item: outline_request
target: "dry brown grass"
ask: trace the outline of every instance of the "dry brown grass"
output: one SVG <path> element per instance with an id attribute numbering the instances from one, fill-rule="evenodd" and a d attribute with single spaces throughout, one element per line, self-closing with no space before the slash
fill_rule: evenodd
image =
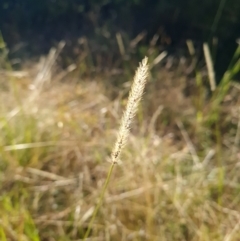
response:
<path id="1" fill-rule="evenodd" d="M 89 240 L 164 240 L 177 240 L 198 241 L 213 240 L 238 241 L 240 235 L 239 222 L 240 212 L 239 203 L 240 199 L 239 192 L 239 89 L 232 87 L 223 102 L 218 125 L 209 126 L 204 122 L 211 113 L 208 113 L 210 102 L 206 99 L 201 99 L 203 108 L 199 109 L 198 101 L 201 96 L 198 90 L 188 97 L 183 94 L 184 77 L 162 69 L 159 73 L 151 77 L 145 96 L 129 136 L 129 141 L 124 150 L 121 159 L 125 161 L 115 169 L 101 208 L 94 222 Z M 110 156 L 118 124 L 126 104 L 125 93 L 130 89 L 123 86 L 112 100 L 112 90 L 101 75 L 90 80 L 86 78 L 76 81 L 74 71 L 65 75 L 66 81 L 61 82 L 55 73 L 56 78 L 49 77 L 49 82 L 31 102 L 25 102 L 32 91 L 27 88 L 32 78 L 23 77 L 26 83 L 23 87 L 19 79 L 12 78 L 20 96 L 18 100 L 9 90 L 3 90 L 1 110 L 1 165 L 0 180 L 2 188 L 0 194 L 0 240 L 39 240 L 48 241 L 68 240 L 75 241 L 83 239 L 110 165 L 106 160 Z M 19 111 L 13 115 L 10 115 L 16 107 Z M 198 119 L 199 110 L 204 118 Z M 195 161 L 196 157 L 202 165 Z"/>

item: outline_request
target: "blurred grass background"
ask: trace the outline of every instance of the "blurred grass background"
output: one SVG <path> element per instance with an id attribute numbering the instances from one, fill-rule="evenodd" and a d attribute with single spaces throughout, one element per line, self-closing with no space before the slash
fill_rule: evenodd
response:
<path id="1" fill-rule="evenodd" d="M 1 100 L 0 111 L 0 240 L 22 241 L 29 240 L 57 241 L 66 240 L 73 241 L 82 240 L 107 175 L 109 156 L 111 152 L 134 73 L 139 61 L 145 56 L 149 57 L 151 72 L 145 95 L 131 131 L 129 142 L 122 155 L 121 164 L 116 167 L 101 208 L 95 221 L 88 240 L 224 240 L 239 240 L 240 233 L 239 184 L 239 129 L 240 125 L 239 92 L 239 59 L 240 49 L 236 43 L 239 5 L 237 1 L 204 1 L 199 5 L 185 1 L 127 1 L 90 1 L 79 3 L 75 1 L 38 1 L 35 6 L 27 0 L 22 2 L 8 1 L 1 3 L 0 72 Z"/>

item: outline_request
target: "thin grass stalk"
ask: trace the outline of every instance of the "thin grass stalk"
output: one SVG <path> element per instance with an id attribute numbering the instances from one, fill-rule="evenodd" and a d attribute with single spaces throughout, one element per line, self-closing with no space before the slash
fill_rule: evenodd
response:
<path id="1" fill-rule="evenodd" d="M 104 196 L 110 181 L 111 175 L 112 175 L 115 164 L 117 164 L 120 157 L 121 152 L 126 143 L 132 121 L 137 111 L 138 106 L 141 99 L 142 98 L 148 75 L 149 66 L 148 65 L 148 61 L 147 57 L 145 57 L 138 68 L 134 77 L 134 79 L 128 99 L 126 109 L 123 115 L 120 127 L 118 132 L 118 136 L 111 154 L 111 160 L 112 162 L 110 168 L 109 166 L 108 174 L 100 194 L 99 200 L 95 208 L 92 216 L 88 225 L 88 227 L 83 239 L 83 241 L 87 239 L 90 233 L 94 221 L 103 201 Z"/>
<path id="2" fill-rule="evenodd" d="M 217 12 L 216 14 L 212 25 L 211 28 L 210 38 L 214 35 L 216 31 L 221 17 L 223 12 L 223 10 L 225 6 L 227 0 L 221 0 L 218 7 Z"/>
<path id="3" fill-rule="evenodd" d="M 107 189 L 108 185 L 110 181 L 111 176 L 114 168 L 114 164 L 113 161 L 109 169 L 106 180 L 105 181 L 104 185 L 101 191 L 99 200 L 95 208 L 90 221 L 88 225 L 88 228 L 84 236 L 84 237 L 83 241 L 84 240 L 89 236 L 92 226 L 98 212 L 101 205 L 103 201 L 104 196 Z"/>

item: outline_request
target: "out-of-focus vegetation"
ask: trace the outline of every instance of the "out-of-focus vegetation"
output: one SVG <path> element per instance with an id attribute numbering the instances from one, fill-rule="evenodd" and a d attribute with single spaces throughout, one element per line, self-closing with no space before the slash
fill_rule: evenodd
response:
<path id="1" fill-rule="evenodd" d="M 154 35 L 161 35 L 157 42 L 159 46 L 163 46 L 169 50 L 174 52 L 180 48 L 184 48 L 187 39 L 193 40 L 197 46 L 201 48 L 203 42 L 207 41 L 211 45 L 214 58 L 214 62 L 219 79 L 223 75 L 237 46 L 236 40 L 239 36 L 240 18 L 239 19 L 240 3 L 238 0 L 204 0 L 200 3 L 196 0 L 189 1 L 187 0 L 146 0 L 142 1 L 136 0 L 97 0 L 85 1 L 73 0 L 69 1 L 63 0 L 40 0 L 33 3 L 31 0 L 13 1 L 2 0 L 0 4 L 0 28 L 9 46 L 12 47 L 21 42 L 29 45 L 22 57 L 28 52 L 36 54 L 46 53 L 52 45 L 63 39 L 71 41 L 75 40 L 80 37 L 86 36 L 97 40 L 98 43 L 103 38 L 114 38 L 117 32 L 123 32 L 131 39 L 145 30 L 147 34 L 143 44 L 149 44 Z M 218 42 L 211 43 L 213 38 Z"/>
<path id="2" fill-rule="evenodd" d="M 107 174 L 111 152 L 134 73 L 139 60 L 148 55 L 150 64 L 150 75 L 145 95 L 131 132 L 128 144 L 123 152 L 120 164 L 116 166 L 100 210 L 95 219 L 88 240 L 133 240 L 166 241 L 173 240 L 200 241 L 211 240 L 238 241 L 240 236 L 239 158 L 240 132 L 239 86 L 238 82 L 240 49 L 235 42 L 239 20 L 238 12 L 240 3 L 236 0 L 206 1 L 183 1 L 177 0 L 167 1 L 103 1 L 36 1 L 24 0 L 20 1 L 0 1 L 0 27 L 3 33 L 0 37 L 0 212 L 0 241 L 78 241 L 83 240 Z M 220 56 L 229 60 L 223 63 L 222 74 L 216 75 L 216 63 Z M 57 46 L 44 55 L 52 44 Z M 204 39 L 207 43 L 202 52 Z"/>
<path id="3" fill-rule="evenodd" d="M 194 56 L 190 62 L 178 61 L 157 55 L 157 47 L 152 46 L 145 50 L 149 56 L 151 73 L 145 96 L 130 135 L 129 142 L 122 155 L 121 164 L 116 166 L 100 210 L 94 221 L 88 240 L 160 240 L 228 240 L 237 241 L 240 235 L 239 214 L 239 121 L 239 85 L 232 81 L 239 68 L 239 49 L 237 49 L 231 64 L 220 85 L 211 91 L 209 81 L 211 74 L 205 67 L 190 79 L 185 74 L 195 62 Z M 131 81 L 136 64 L 133 56 L 129 56 L 132 61 L 122 56 L 121 62 L 126 64 L 120 65 L 111 58 L 104 62 L 111 69 L 103 68 L 102 59 L 97 62 L 92 62 L 87 38 L 80 43 L 81 51 L 78 61 L 63 70 L 55 61 L 62 56 L 60 52 L 64 46 L 63 42 L 37 63 L 26 63 L 19 72 L 12 69 L 7 54 L 2 55 L 1 84 L 0 141 L 1 145 L 0 178 L 1 189 L 0 194 L 0 240 L 20 241 L 31 240 L 68 240 L 75 241 L 83 239 L 107 174 L 109 157 L 111 152 Z M 5 44 L 1 41 L 2 53 L 8 53 Z M 129 43 L 124 46 L 131 49 Z M 122 80 L 116 84 L 118 77 Z"/>
<path id="4" fill-rule="evenodd" d="M 106 24 L 118 24 L 114 27 L 126 27 L 125 31 L 133 31 L 133 34 L 144 29 L 149 29 L 155 32 L 160 26 L 169 24 L 183 25 L 186 27 L 183 32 L 198 30 L 206 35 L 209 34 L 210 30 L 222 35 L 220 37 L 227 37 L 233 34 L 234 30 L 239 24 L 239 17 L 240 5 L 238 0 L 216 0 L 210 1 L 204 0 L 200 3 L 196 0 L 191 1 L 183 0 L 160 0 L 162 1 L 155 0 L 145 1 L 133 0 L 98 0 L 84 1 L 74 0 L 70 1 L 62 0 L 55 0 L 49 1 L 47 0 L 37 1 L 33 4 L 31 0 L 13 1 L 3 0 L 0 5 L 0 19 L 3 26 L 19 30 L 29 29 L 37 26 L 41 28 L 46 28 L 49 24 L 64 23 L 69 27 L 77 25 L 80 30 L 84 29 L 87 18 L 97 26 L 102 26 Z M 168 31 L 179 32 L 179 29 L 168 29 Z M 230 25 L 233 29 L 228 29 Z"/>

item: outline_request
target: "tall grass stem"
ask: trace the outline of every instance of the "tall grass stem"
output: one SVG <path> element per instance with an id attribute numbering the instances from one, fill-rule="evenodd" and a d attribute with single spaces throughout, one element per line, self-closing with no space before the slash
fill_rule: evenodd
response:
<path id="1" fill-rule="evenodd" d="M 120 157 L 121 152 L 123 148 L 126 143 L 132 121 L 137 111 L 137 108 L 142 97 L 148 75 L 148 69 L 149 69 L 147 56 L 145 57 L 139 66 L 135 74 L 134 79 L 129 96 L 126 108 L 122 118 L 120 127 L 118 132 L 118 136 L 111 155 L 111 159 L 112 163 L 108 171 L 107 177 L 101 191 L 100 195 L 99 200 L 95 208 L 91 218 L 86 232 L 84 236 L 83 241 L 87 239 L 90 233 L 94 221 L 103 201 L 104 196 L 110 181 L 111 176 L 115 165 L 118 161 Z"/>

